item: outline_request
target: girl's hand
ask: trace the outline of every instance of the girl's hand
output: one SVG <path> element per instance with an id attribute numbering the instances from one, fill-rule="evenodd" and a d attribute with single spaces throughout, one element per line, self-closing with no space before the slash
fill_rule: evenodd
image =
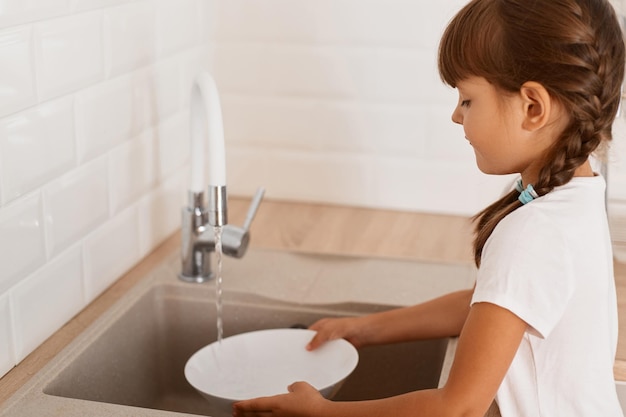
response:
<path id="1" fill-rule="evenodd" d="M 328 401 L 316 389 L 306 382 L 296 382 L 288 387 L 289 393 L 270 397 L 264 397 L 238 402 L 233 405 L 233 417 L 306 417 L 322 415 L 321 410 L 324 403 Z"/>
<path id="2" fill-rule="evenodd" d="M 362 322 L 363 318 L 351 317 L 346 318 L 329 318 L 321 319 L 308 328 L 318 332 L 316 334 L 306 347 L 307 350 L 315 350 L 327 341 L 344 338 L 358 349 L 366 344 L 363 335 L 365 326 Z"/>

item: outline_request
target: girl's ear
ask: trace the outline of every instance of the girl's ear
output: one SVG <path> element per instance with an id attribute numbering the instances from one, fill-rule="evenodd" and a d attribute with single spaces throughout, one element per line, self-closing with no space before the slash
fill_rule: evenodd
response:
<path id="1" fill-rule="evenodd" d="M 524 118 L 522 127 L 526 130 L 531 131 L 535 131 L 547 125 L 553 115 L 552 112 L 554 111 L 552 99 L 543 85 L 537 82 L 529 81 L 522 85 L 520 92 L 523 104 Z"/>

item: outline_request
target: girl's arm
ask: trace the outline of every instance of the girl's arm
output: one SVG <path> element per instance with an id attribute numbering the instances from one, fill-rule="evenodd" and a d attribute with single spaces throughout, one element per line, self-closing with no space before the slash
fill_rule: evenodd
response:
<path id="1" fill-rule="evenodd" d="M 310 343 L 308 349 L 315 349 L 327 341 L 339 338 L 345 338 L 357 347 L 368 345 L 383 344 L 415 340 L 455 336 L 459 335 L 470 310 L 470 304 L 473 290 L 464 290 L 445 295 L 415 306 L 400 308 L 383 312 L 355 318 L 323 319 L 313 324 L 310 328 L 318 332 Z"/>
<path id="2" fill-rule="evenodd" d="M 527 326 L 525 322 L 509 311 L 490 303 L 478 303 L 472 306 L 460 336 L 454 362 L 446 385 L 440 389 L 423 390 L 379 400 L 351 402 L 335 402 L 323 399 L 315 389 L 304 383 L 298 383 L 291 386 L 289 394 L 244 401 L 235 404 L 234 415 L 239 417 L 260 416 L 291 417 L 404 417 L 434 417 L 445 416 L 482 417 L 489 407 L 511 363 L 520 344 Z"/>

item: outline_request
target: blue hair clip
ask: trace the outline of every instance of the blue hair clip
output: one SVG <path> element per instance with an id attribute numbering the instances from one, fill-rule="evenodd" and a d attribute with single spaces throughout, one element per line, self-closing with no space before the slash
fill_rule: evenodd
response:
<path id="1" fill-rule="evenodd" d="M 518 198 L 520 202 L 525 205 L 533 200 L 538 197 L 538 195 L 531 184 L 527 185 L 526 189 L 523 189 L 522 179 L 519 179 L 516 184 L 516 189 L 520 194 Z"/>

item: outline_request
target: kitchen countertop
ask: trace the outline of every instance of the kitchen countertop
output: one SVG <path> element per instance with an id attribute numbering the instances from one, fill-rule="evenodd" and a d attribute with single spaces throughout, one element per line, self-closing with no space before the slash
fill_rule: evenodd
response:
<path id="1" fill-rule="evenodd" d="M 253 248 L 277 249 L 317 253 L 342 254 L 422 261 L 471 266 L 472 260 L 470 249 L 472 237 L 470 220 L 463 217 L 403 212 L 275 201 L 266 200 L 262 204 L 251 231 Z M 179 237 L 176 233 L 118 281 L 0 380 L 0 408 L 19 388 L 25 384 L 56 355 L 125 294 L 139 283 L 148 271 L 179 246 Z M 626 285 L 626 265 L 617 263 L 615 267 L 620 313 L 620 337 L 614 372 L 617 380 L 626 380 Z M 241 224 L 249 205 L 247 199 L 230 199 L 229 204 L 229 216 L 233 224 Z"/>

